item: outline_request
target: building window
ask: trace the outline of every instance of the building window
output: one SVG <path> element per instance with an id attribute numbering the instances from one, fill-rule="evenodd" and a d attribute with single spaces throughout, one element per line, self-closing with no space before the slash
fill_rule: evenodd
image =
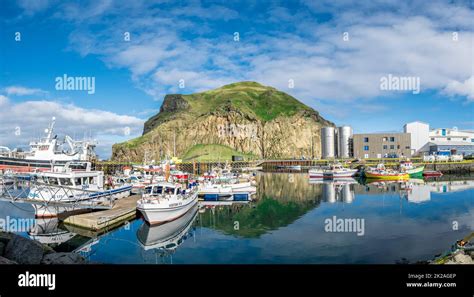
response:
<path id="1" fill-rule="evenodd" d="M 383 141 L 385 142 L 389 140 L 388 139 L 387 137 L 383 137 Z"/>
<path id="2" fill-rule="evenodd" d="M 369 150 L 369 146 L 364 146 L 364 151 L 368 151 Z"/>
<path id="3" fill-rule="evenodd" d="M 432 141 L 436 140 L 434 139 L 436 138 L 431 138 Z"/>
<path id="4" fill-rule="evenodd" d="M 463 141 L 466 141 L 468 139 L 464 138 L 463 137 Z"/>
<path id="5" fill-rule="evenodd" d="M 446 136 L 446 129 L 442 129 L 442 133 L 441 131 L 442 136 Z"/>
<path id="6" fill-rule="evenodd" d="M 390 142 L 395 142 L 395 137 L 390 137 Z"/>
<path id="7" fill-rule="evenodd" d="M 452 139 L 448 137 L 447 140 L 450 141 Z"/>
<path id="8" fill-rule="evenodd" d="M 364 137 L 364 142 L 367 143 L 369 142 L 369 138 L 368 137 Z"/>
<path id="9" fill-rule="evenodd" d="M 405 149 L 410 149 L 410 146 L 406 146 Z"/>
<path id="10" fill-rule="evenodd" d="M 383 149 L 385 150 L 389 147 L 387 145 L 383 145 Z"/>
<path id="11" fill-rule="evenodd" d="M 400 149 L 400 145 L 397 145 L 397 149 Z"/>
<path id="12" fill-rule="evenodd" d="M 390 149 L 394 149 L 396 147 L 394 145 L 390 145 Z"/>

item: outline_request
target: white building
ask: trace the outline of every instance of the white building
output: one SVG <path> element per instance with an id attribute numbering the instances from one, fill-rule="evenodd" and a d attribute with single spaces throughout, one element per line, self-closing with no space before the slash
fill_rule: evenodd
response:
<path id="1" fill-rule="evenodd" d="M 432 130 L 429 134 L 429 141 L 434 142 L 440 142 L 444 141 L 449 142 L 449 141 L 458 142 L 465 142 L 474 143 L 474 131 L 464 130 L 459 130 L 455 127 L 451 129 L 447 128 L 440 128 Z"/>
<path id="2" fill-rule="evenodd" d="M 404 133 L 409 133 L 411 138 L 411 142 L 410 146 L 412 154 L 413 155 L 417 154 L 423 146 L 425 146 L 429 141 L 429 137 L 430 133 L 429 128 L 429 124 L 418 121 L 408 123 L 404 125 Z"/>

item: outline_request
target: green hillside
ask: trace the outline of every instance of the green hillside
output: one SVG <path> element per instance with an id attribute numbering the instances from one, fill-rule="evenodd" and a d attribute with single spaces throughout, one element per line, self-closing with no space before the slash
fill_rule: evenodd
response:
<path id="1" fill-rule="evenodd" d="M 198 93 L 186 95 L 176 94 L 166 96 L 159 113 L 151 118 L 145 123 L 144 134 L 149 132 L 162 123 L 176 118 L 181 116 L 190 117 L 197 117 L 208 114 L 217 113 L 225 113 L 231 110 L 237 111 L 251 118 L 266 122 L 271 120 L 279 116 L 292 116 L 299 112 L 304 111 L 309 115 L 314 115 L 319 118 L 318 113 L 293 97 L 272 87 L 264 86 L 256 82 L 238 82 L 221 87 L 216 89 Z"/>

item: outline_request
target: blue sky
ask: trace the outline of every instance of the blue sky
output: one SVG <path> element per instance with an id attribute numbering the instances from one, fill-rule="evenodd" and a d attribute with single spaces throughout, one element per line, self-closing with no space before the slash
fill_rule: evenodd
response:
<path id="1" fill-rule="evenodd" d="M 400 131 L 405 122 L 419 120 L 429 123 L 432 128 L 456 126 L 461 129 L 474 129 L 474 55 L 473 42 L 474 12 L 468 1 L 416 1 L 404 2 L 383 0 L 366 3 L 346 1 L 88 1 L 23 0 L 19 1 L 2 1 L 0 12 L 0 103 L 2 115 L 0 119 L 0 144 L 12 147 L 25 144 L 42 131 L 53 115 L 58 119 L 58 132 L 74 135 L 92 134 L 99 142 L 99 155 L 109 157 L 112 143 L 123 141 L 141 134 L 144 120 L 157 113 L 166 93 L 190 93 L 215 88 L 234 81 L 251 80 L 275 87 L 290 94 L 319 111 L 326 118 L 338 124 L 349 124 L 358 132 Z M 55 78 L 61 75 L 95 77 L 95 93 L 55 90 Z M 405 90 L 380 90 L 380 79 L 389 74 L 400 77 L 419 77 L 421 94 Z M 124 40 L 124 32 L 130 32 L 130 41 Z M 16 127 L 21 127 L 21 135 L 14 135 Z M 15 40 L 16 32 L 21 33 L 21 41 Z M 178 88 L 181 78 L 185 84 L 185 88 Z M 288 87 L 290 79 L 295 88 Z"/>

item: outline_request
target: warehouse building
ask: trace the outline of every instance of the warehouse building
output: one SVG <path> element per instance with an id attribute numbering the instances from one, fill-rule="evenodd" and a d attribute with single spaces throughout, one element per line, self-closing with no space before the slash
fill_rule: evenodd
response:
<path id="1" fill-rule="evenodd" d="M 354 157 L 362 159 L 369 158 L 411 157 L 412 153 L 411 146 L 411 135 L 408 133 L 373 133 L 369 134 L 353 134 L 353 151 Z"/>

